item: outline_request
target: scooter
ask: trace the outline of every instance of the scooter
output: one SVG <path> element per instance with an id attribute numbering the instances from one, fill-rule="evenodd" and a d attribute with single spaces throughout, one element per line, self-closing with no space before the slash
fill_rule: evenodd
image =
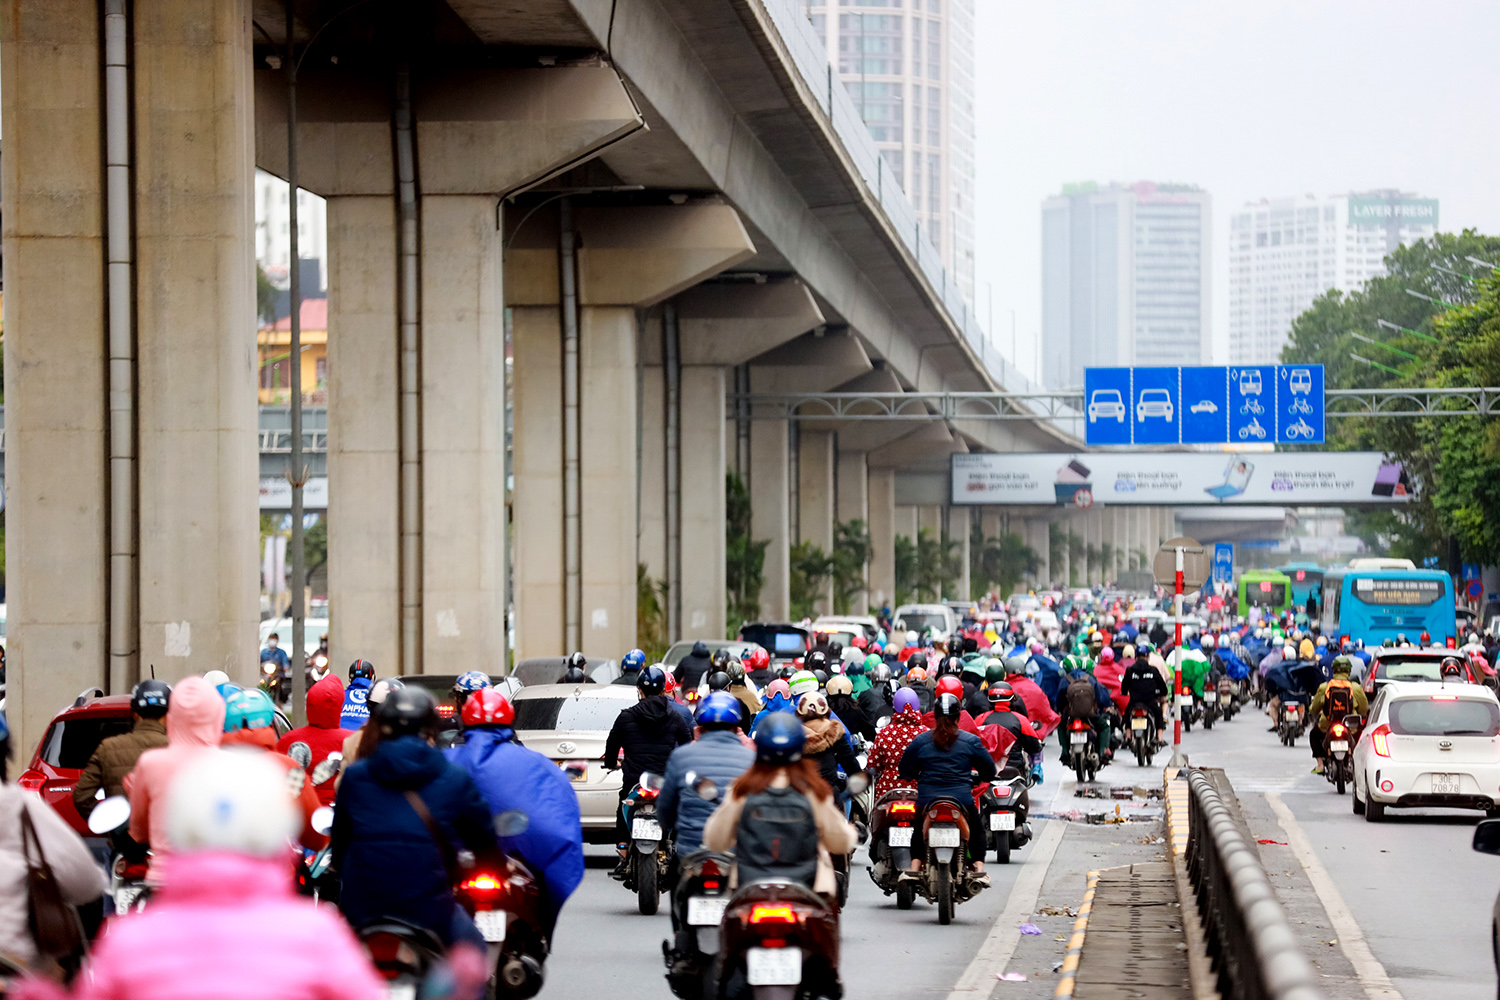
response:
<path id="1" fill-rule="evenodd" d="M 669 881 L 673 851 L 670 837 L 663 830 L 656 813 L 656 800 L 664 783 L 661 776 L 644 772 L 632 795 L 634 802 L 629 815 L 632 849 L 627 852 L 629 861 L 622 880 L 625 887 L 637 893 L 639 913 L 653 916 L 659 909 L 659 894 L 666 889 Z"/>
<path id="2" fill-rule="evenodd" d="M 1348 714 L 1340 721 L 1331 722 L 1325 737 L 1324 749 L 1327 762 L 1324 772 L 1326 780 L 1336 786 L 1337 794 L 1342 795 L 1354 779 L 1353 770 L 1352 748 L 1357 742 L 1365 720 L 1357 714 Z"/>
<path id="3" fill-rule="evenodd" d="M 1202 712 L 1202 707 L 1191 691 L 1187 690 L 1180 694 L 1176 695 L 1176 702 L 1180 709 L 1183 728 L 1185 732 L 1191 731 L 1192 725 L 1200 719 Z"/>
<path id="4" fill-rule="evenodd" d="M 1069 755 L 1068 766 L 1074 771 L 1079 783 L 1090 782 L 1094 780 L 1099 770 L 1098 737 L 1087 721 L 1074 718 L 1068 724 Z"/>
<path id="5" fill-rule="evenodd" d="M 455 897 L 471 917 L 487 943 L 493 997 L 497 1000 L 528 1000 L 541 990 L 545 976 L 545 962 L 551 948 L 542 908 L 541 891 L 536 877 L 520 859 L 508 855 L 500 867 L 471 867 L 454 888 Z M 518 811 L 509 811 L 496 816 L 495 825 L 502 836 L 518 836 L 529 824 L 529 818 Z"/>
<path id="6" fill-rule="evenodd" d="M 1145 706 L 1138 704 L 1132 706 L 1129 722 L 1130 736 L 1130 745 L 1137 761 L 1138 766 L 1145 767 L 1151 765 L 1156 749 L 1156 733 L 1154 720 Z"/>
<path id="7" fill-rule="evenodd" d="M 910 910 L 915 898 L 915 888 L 911 883 L 899 883 L 899 875 L 910 868 L 914 827 L 916 822 L 915 789 L 897 788 L 882 795 L 873 809 L 869 846 L 870 860 L 868 871 L 873 882 L 887 895 L 895 894 L 898 909 Z"/>
<path id="8" fill-rule="evenodd" d="M 926 853 L 925 866 L 918 881 L 914 883 L 925 898 L 937 906 L 939 924 L 950 924 L 956 904 L 972 898 L 976 891 L 968 877 L 969 873 L 964 854 L 964 846 L 970 834 L 967 818 L 960 803 L 950 798 L 939 797 L 929 802 L 921 819 Z"/>
<path id="9" fill-rule="evenodd" d="M 976 802 L 987 837 L 987 848 L 995 851 L 997 863 L 1008 864 L 1013 850 L 1017 850 L 1029 843 L 1032 835 L 1031 827 L 1027 819 L 1029 813 L 1028 774 L 1015 768 L 1002 765 L 994 781 L 978 785 L 975 790 Z"/>
<path id="10" fill-rule="evenodd" d="M 1202 722 L 1204 730 L 1210 730 L 1214 722 L 1221 717 L 1219 689 L 1216 685 L 1211 683 L 1206 685 L 1202 698 Z"/>
<path id="11" fill-rule="evenodd" d="M 800 883 L 783 880 L 756 881 L 740 888 L 730 899 L 722 921 L 719 965 L 722 970 L 718 996 L 726 1000 L 807 1000 L 838 995 L 839 929 L 837 913 L 818 895 Z"/>
<path id="12" fill-rule="evenodd" d="M 147 860 L 132 861 L 123 854 L 117 854 L 109 867 L 109 896 L 117 915 L 143 910 L 152 893 L 145 880 L 148 866 Z M 107 837 L 124 830 L 129 821 L 132 809 L 126 796 L 113 796 L 99 800 L 88 816 L 88 829 L 96 835 Z"/>
<path id="13" fill-rule="evenodd" d="M 427 986 L 429 978 L 438 979 L 445 976 L 446 952 L 440 939 L 431 931 L 399 919 L 387 918 L 357 931 L 357 936 L 385 986 L 387 1000 L 414 1000 L 428 996 Z"/>
<path id="14" fill-rule="evenodd" d="M 1229 721 L 1239 710 L 1243 702 L 1240 692 L 1238 682 L 1226 676 L 1220 679 L 1218 686 L 1219 704 L 1221 713 L 1225 721 Z"/>
<path id="15" fill-rule="evenodd" d="M 1290 747 L 1295 745 L 1297 739 L 1305 730 L 1307 724 L 1306 717 L 1306 706 L 1297 701 L 1284 702 L 1280 707 L 1280 717 L 1278 725 L 1278 732 L 1283 745 Z"/>
<path id="16" fill-rule="evenodd" d="M 682 1000 L 716 1000 L 718 993 L 717 961 L 721 944 L 721 924 L 730 899 L 729 876 L 734 864 L 733 855 L 701 850 L 679 859 L 679 878 L 672 895 L 674 941 L 663 941 L 663 955 L 667 969 L 666 978 L 671 992 Z"/>

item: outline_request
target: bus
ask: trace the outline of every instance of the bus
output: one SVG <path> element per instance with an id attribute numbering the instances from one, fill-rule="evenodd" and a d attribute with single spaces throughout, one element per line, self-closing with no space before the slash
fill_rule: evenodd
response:
<path id="1" fill-rule="evenodd" d="M 1323 582 L 1322 632 L 1333 641 L 1334 637 L 1363 639 L 1366 646 L 1379 645 L 1386 639 L 1402 635 L 1415 644 L 1425 630 L 1434 644 L 1454 646 L 1456 638 L 1455 598 L 1452 577 L 1440 570 L 1350 567 L 1327 570 Z"/>
<path id="2" fill-rule="evenodd" d="M 1277 570 L 1257 570 L 1244 571 L 1239 582 L 1239 614 L 1246 614 L 1251 607 L 1259 608 L 1266 614 L 1272 616 L 1279 615 L 1292 607 L 1292 595 L 1291 578 Z"/>
<path id="3" fill-rule="evenodd" d="M 1292 603 L 1299 607 L 1305 607 L 1310 596 L 1316 598 L 1320 608 L 1322 603 L 1321 588 L 1324 576 L 1324 570 L 1315 562 L 1291 562 L 1276 569 L 1290 578 L 1292 590 Z"/>

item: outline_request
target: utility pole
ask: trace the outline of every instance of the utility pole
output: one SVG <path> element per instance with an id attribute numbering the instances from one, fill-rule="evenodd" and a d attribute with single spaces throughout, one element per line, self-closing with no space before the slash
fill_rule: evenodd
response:
<path id="1" fill-rule="evenodd" d="M 294 17 L 292 3 L 285 3 L 285 63 L 287 91 L 290 285 L 289 292 L 291 450 L 286 475 L 291 487 L 291 579 L 290 584 L 292 632 L 291 667 L 291 720 L 294 727 L 305 725 L 306 682 L 305 665 L 305 562 L 304 487 L 308 474 L 303 457 L 302 370 L 300 316 L 300 274 L 298 206 L 297 63 L 294 41 Z"/>

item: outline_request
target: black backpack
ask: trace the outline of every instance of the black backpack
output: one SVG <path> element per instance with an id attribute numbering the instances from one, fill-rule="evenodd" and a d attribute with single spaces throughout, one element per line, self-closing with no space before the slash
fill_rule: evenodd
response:
<path id="1" fill-rule="evenodd" d="M 1089 679 L 1084 677 L 1073 678 L 1066 690 L 1066 702 L 1070 716 L 1084 718 L 1091 717 L 1096 714 L 1098 708 L 1096 701 L 1093 685 Z"/>
<path id="2" fill-rule="evenodd" d="M 803 794 L 792 788 L 770 788 L 747 798 L 739 821 L 735 851 L 739 885 L 743 886 L 755 881 L 778 879 L 797 881 L 811 888 L 816 874 L 818 855 L 819 835 L 811 804 Z"/>

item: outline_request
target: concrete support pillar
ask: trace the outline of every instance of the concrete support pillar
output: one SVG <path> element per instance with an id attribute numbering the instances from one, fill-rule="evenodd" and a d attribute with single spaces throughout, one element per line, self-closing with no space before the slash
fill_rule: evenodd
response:
<path id="1" fill-rule="evenodd" d="M 798 461 L 799 542 L 812 544 L 826 554 L 832 553 L 834 536 L 835 437 L 833 433 L 821 431 L 805 431 L 800 434 Z M 830 580 L 820 591 L 816 607 L 819 614 L 832 614 L 833 584 Z"/>
<path id="2" fill-rule="evenodd" d="M 904 537 L 915 543 L 919 528 L 918 507 L 909 505 L 903 505 L 895 507 L 894 524 L 894 535 Z"/>
<path id="3" fill-rule="evenodd" d="M 999 538 L 1005 533 L 1004 513 L 999 507 L 981 507 L 980 518 L 982 533 L 986 539 Z"/>
<path id="4" fill-rule="evenodd" d="M 681 443 L 683 476 L 681 482 L 681 620 L 684 630 L 680 638 L 722 638 L 726 635 L 725 530 L 725 380 L 727 369 L 717 366 L 691 365 L 682 367 L 681 392 Z"/>
<path id="5" fill-rule="evenodd" d="M 140 0 L 129 8 L 125 53 L 133 73 L 120 149 L 132 158 L 121 192 L 128 207 L 111 234 L 106 213 L 101 5 L 87 0 L 11 4 L 0 18 L 3 69 L 7 274 L 8 434 L 10 720 L 16 745 L 29 749 L 54 711 L 84 687 L 126 692 L 148 662 L 165 680 L 217 668 L 246 683 L 257 675 L 256 405 L 254 389 L 251 46 L 249 1 Z M 108 341 L 109 316 L 124 320 L 116 343 Z M 121 263 L 105 289 L 106 258 Z M 110 482 L 128 487 L 111 501 Z"/>
<path id="6" fill-rule="evenodd" d="M 788 552 L 791 542 L 789 500 L 790 493 L 788 444 L 789 432 L 787 420 L 751 420 L 750 433 L 750 476 L 748 484 L 752 499 L 752 538 L 767 540 L 763 572 L 763 584 L 760 600 L 762 617 L 769 620 L 786 620 L 790 613 Z"/>
<path id="7" fill-rule="evenodd" d="M 869 474 L 866 453 L 861 451 L 840 451 L 837 456 L 836 481 L 837 505 L 836 514 L 838 523 L 845 524 L 855 521 L 863 522 L 866 532 L 870 532 L 869 486 Z M 866 588 L 853 595 L 850 602 L 849 614 L 865 614 L 870 604 L 868 577 L 870 568 L 865 566 Z"/>
<path id="8" fill-rule="evenodd" d="M 967 506 L 952 506 L 947 509 L 947 534 L 949 541 L 957 543 L 956 555 L 959 560 L 959 575 L 956 585 L 956 593 L 952 595 L 944 594 L 944 599 L 967 600 L 972 599 L 970 558 L 972 531 L 972 508 Z"/>
<path id="9" fill-rule="evenodd" d="M 877 609 L 885 605 L 895 606 L 894 537 L 896 533 L 895 474 L 893 469 L 870 469 L 868 479 L 868 519 L 872 547 L 869 571 L 869 604 Z"/>
<path id="10" fill-rule="evenodd" d="M 943 534 L 943 508 L 939 506 L 919 506 L 917 510 L 917 526 L 918 532 L 926 530 L 934 540 L 940 540 Z"/>
<path id="11" fill-rule="evenodd" d="M 1052 581 L 1050 557 L 1049 521 L 1043 517 L 1032 517 L 1025 520 L 1027 544 L 1037 556 L 1037 570 L 1032 578 L 1035 586 L 1039 589 L 1045 589 Z"/>
<path id="12" fill-rule="evenodd" d="M 1072 519 L 1065 515 L 1057 523 L 1057 528 L 1061 535 L 1061 561 L 1057 571 L 1056 577 L 1064 590 L 1072 586 L 1072 557 L 1069 536 L 1072 526 Z"/>

